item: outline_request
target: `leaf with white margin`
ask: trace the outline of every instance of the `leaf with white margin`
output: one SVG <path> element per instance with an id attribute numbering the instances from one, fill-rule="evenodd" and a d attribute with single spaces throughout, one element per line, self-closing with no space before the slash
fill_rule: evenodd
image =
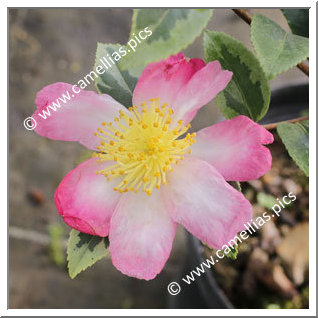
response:
<path id="1" fill-rule="evenodd" d="M 136 47 L 136 51 L 126 55 L 120 62 L 121 69 L 129 69 L 146 65 L 151 62 L 155 62 L 159 60 L 164 59 L 183 50 L 197 38 L 206 26 L 213 13 L 213 9 L 133 9 L 132 27 L 130 35 L 130 39 L 134 39 L 133 33 L 138 36 L 139 32 L 147 27 L 153 33 Z"/>
<path id="2" fill-rule="evenodd" d="M 257 55 L 266 74 L 269 79 L 273 79 L 278 75 L 292 68 L 304 60 L 309 56 L 309 42 L 308 38 L 288 33 L 276 23 L 270 19 L 260 14 L 254 14 L 251 25 L 251 40 Z"/>
<path id="3" fill-rule="evenodd" d="M 306 120 L 298 123 L 282 123 L 277 125 L 277 131 L 285 146 L 289 154 L 296 163 L 305 174 L 309 177 L 309 122 L 310 121 Z"/>
<path id="4" fill-rule="evenodd" d="M 223 115 L 228 119 L 235 117 L 239 115 L 244 115 L 249 117 L 255 121 L 259 121 L 267 113 L 271 94 L 268 80 L 258 60 L 251 51 L 247 49 L 243 43 L 228 35 L 222 32 L 211 31 L 207 30 L 204 34 L 204 49 L 206 62 L 217 60 L 221 63 L 223 69 L 232 71 L 233 75 L 232 79 L 225 89 L 217 95 L 215 101 L 220 108 Z"/>
<path id="5" fill-rule="evenodd" d="M 86 269 L 91 266 L 99 260 L 107 256 L 109 252 L 108 248 L 109 243 L 108 238 L 106 238 L 87 234 L 71 229 L 70 235 L 67 246 L 67 257 L 68 263 L 69 275 L 72 279 L 76 277 L 80 272 Z"/>

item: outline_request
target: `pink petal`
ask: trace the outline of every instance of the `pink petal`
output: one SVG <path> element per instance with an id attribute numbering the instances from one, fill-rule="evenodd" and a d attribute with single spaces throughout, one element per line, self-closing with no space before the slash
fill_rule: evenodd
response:
<path id="1" fill-rule="evenodd" d="M 117 102 L 111 97 L 107 95 L 100 95 L 92 91 L 88 91 L 82 90 L 79 94 L 75 94 L 72 90 L 72 85 L 65 83 L 57 83 L 46 86 L 38 93 L 35 102 L 38 108 L 32 116 L 37 122 L 35 130 L 38 134 L 51 139 L 70 141 L 76 141 L 93 150 L 99 143 L 100 139 L 94 135 L 98 127 L 101 127 L 101 123 L 105 121 L 112 121 L 117 116 L 119 110 L 129 113 L 126 108 Z M 53 105 L 62 94 L 73 96 L 69 101 L 66 97 L 64 104 L 60 99 L 60 108 L 56 106 L 56 112 L 49 107 L 50 116 L 45 116 L 48 118 L 44 119 L 39 115 L 43 115 L 43 110 L 47 111 L 47 107 Z M 79 86 L 74 89 L 79 91 Z"/>
<path id="2" fill-rule="evenodd" d="M 223 176 L 227 181 L 245 181 L 258 178 L 265 174 L 271 167 L 271 153 L 263 144 L 269 144 L 273 142 L 273 135 L 260 125 L 254 122 L 246 116 L 239 116 L 232 119 L 224 121 L 215 125 L 206 128 L 199 131 L 196 138 L 197 142 L 192 147 L 192 155 L 208 162 L 216 168 Z"/>
<path id="3" fill-rule="evenodd" d="M 179 55 L 171 56 L 166 60 L 162 60 L 158 62 L 148 64 L 141 75 L 134 90 L 133 99 L 133 105 L 140 105 L 143 101 L 147 101 L 152 98 L 160 98 L 162 102 L 168 102 L 169 106 L 173 106 L 173 102 L 180 89 L 186 84 L 195 72 L 204 67 L 205 63 L 201 60 L 198 59 L 187 61 L 182 53 L 177 54 Z"/>
<path id="4" fill-rule="evenodd" d="M 162 188 L 164 192 L 166 201 L 169 200 L 171 205 L 169 210 L 173 219 L 184 226 L 190 232 L 195 236 L 213 248 L 220 249 L 223 245 L 228 243 L 238 232 L 244 229 L 244 223 L 250 221 L 252 214 L 252 208 L 248 200 L 246 200 L 242 193 L 236 190 L 227 183 L 214 167 L 205 162 L 195 158 L 187 157 L 169 174 L 168 184 Z"/>
<path id="5" fill-rule="evenodd" d="M 163 268 L 170 254 L 176 230 L 176 224 L 170 219 L 164 202 L 159 191 L 155 191 L 149 198 L 145 193 L 140 193 L 136 194 L 131 192 L 124 194 L 119 203 L 114 214 L 111 219 L 111 225 L 109 237 L 110 243 L 110 252 L 112 261 L 115 267 L 123 273 L 127 275 L 141 279 L 149 280 L 154 278 Z"/>
<path id="6" fill-rule="evenodd" d="M 219 62 L 217 60 L 209 63 L 199 71 L 195 73 L 187 84 L 183 86 L 174 102 L 175 108 L 175 113 L 174 117 L 176 121 L 181 118 L 187 123 L 191 121 L 195 116 L 198 110 L 209 102 L 220 92 L 226 88 L 232 77 L 233 73 L 226 70 L 223 71 Z"/>
<path id="7" fill-rule="evenodd" d="M 119 200 L 119 193 L 114 191 L 113 187 L 118 184 L 118 180 L 107 182 L 106 178 L 100 174 L 96 175 L 95 171 L 101 170 L 112 164 L 112 162 L 97 163 L 96 159 L 92 158 L 84 162 L 68 173 L 57 188 L 54 199 L 58 211 L 68 225 L 77 230 L 86 233 L 103 237 L 108 235 L 109 231 L 111 217 Z"/>
<path id="8" fill-rule="evenodd" d="M 206 65 L 201 59 L 186 59 L 182 53 L 158 62 L 149 64 L 143 72 L 136 85 L 133 96 L 133 101 L 134 105 L 140 105 L 143 101 L 147 101 L 152 98 L 159 98 L 162 103 L 167 102 L 174 110 L 176 114 L 174 117 L 175 121 L 183 119 L 189 122 L 200 108 L 206 104 L 218 94 L 222 90 L 223 90 L 231 79 L 232 73 L 228 71 L 222 71 L 220 64 L 217 60 Z"/>

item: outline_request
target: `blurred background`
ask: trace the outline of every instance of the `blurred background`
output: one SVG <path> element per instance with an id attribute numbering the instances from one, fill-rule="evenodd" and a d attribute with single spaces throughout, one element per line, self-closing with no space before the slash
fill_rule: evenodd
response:
<path id="1" fill-rule="evenodd" d="M 64 176 L 79 163 L 87 159 L 87 151 L 79 144 L 48 140 L 24 129 L 23 120 L 35 111 L 34 100 L 37 92 L 46 85 L 59 81 L 75 83 L 93 69 L 97 42 L 125 44 L 128 39 L 132 15 L 132 9 L 75 9 L 9 9 L 9 18 L 9 202 L 10 237 L 9 280 L 9 308 L 167 308 L 172 305 L 166 288 L 168 284 L 182 273 L 189 248 L 184 230 L 179 227 L 170 259 L 161 274 L 155 279 L 148 282 L 124 276 L 114 268 L 109 259 L 100 261 L 73 280 L 69 278 L 65 263 L 65 241 L 70 230 L 61 220 L 54 205 L 53 196 L 56 188 Z M 237 294 L 245 291 L 248 299 L 258 298 L 257 306 L 268 308 L 284 308 L 278 306 L 304 307 L 306 299 L 307 271 L 308 264 L 289 264 L 277 251 L 277 247 L 291 233 L 297 237 L 291 241 L 297 247 L 297 239 L 308 235 L 308 180 L 293 162 L 276 137 L 276 142 L 271 148 L 274 158 L 272 170 L 260 180 L 244 185 L 244 193 L 253 203 L 255 211 L 266 208 L 271 200 L 293 191 L 298 200 L 279 222 L 271 222 L 267 230 L 250 239 L 235 264 L 230 260 L 215 273 L 223 291 L 238 308 L 245 308 L 250 305 L 236 301 Z M 229 9 L 216 9 L 207 29 L 225 32 L 244 42 L 250 49 L 249 26 L 241 20 Z M 294 68 L 271 81 L 272 90 L 308 83 L 308 78 L 298 69 Z M 200 111 L 193 124 L 195 130 L 205 127 L 221 120 L 221 116 L 215 104 L 212 102 Z M 203 58 L 202 35 L 184 51 L 188 57 Z M 287 30 L 288 26 L 280 10 L 254 10 L 250 13 L 260 12 L 274 20 Z M 266 282 L 259 278 L 265 270 L 257 273 L 261 259 L 271 277 Z M 283 272 L 277 283 L 277 269 L 268 269 L 269 262 L 280 266 Z M 282 301 L 267 300 L 266 295 L 274 290 Z M 259 197 L 259 192 L 268 194 L 273 197 Z M 240 286 L 245 286 L 243 290 L 236 287 L 238 282 Z M 297 248 L 304 249 L 303 241 Z M 295 266 L 299 277 L 294 277 Z"/>

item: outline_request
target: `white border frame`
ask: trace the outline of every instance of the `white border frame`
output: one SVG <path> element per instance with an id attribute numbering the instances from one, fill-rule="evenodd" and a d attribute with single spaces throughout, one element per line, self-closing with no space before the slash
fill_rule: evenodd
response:
<path id="1" fill-rule="evenodd" d="M 0 316 L 110 316 L 128 315 L 133 316 L 204 316 L 210 315 L 217 316 L 274 316 L 316 316 L 316 194 L 316 71 L 316 1 L 272 1 L 260 2 L 256 5 L 255 1 L 243 1 L 239 2 L 239 7 L 244 8 L 250 7 L 255 8 L 271 8 L 298 7 L 310 7 L 310 87 L 309 91 L 310 103 L 310 176 L 309 180 L 310 192 L 310 201 L 309 205 L 310 213 L 309 231 L 310 265 L 310 278 L 309 309 L 235 309 L 181 309 L 177 310 L 169 309 L 68 309 L 7 309 L 8 293 L 9 286 L 3 282 L 9 283 L 7 275 L 7 262 L 2 259 L 1 264 L 1 281 Z M 7 233 L 8 215 L 3 212 L 8 209 L 7 204 L 7 169 L 3 169 L 3 174 L 1 180 L 1 194 L 2 210 L 1 235 L 2 255 L 8 255 L 8 240 Z M 223 0 L 221 6 L 210 0 L 177 3 L 170 0 L 163 0 L 159 3 L 161 7 L 203 7 L 209 7 L 213 4 L 215 8 L 237 8 L 238 1 Z M 7 38 L 7 9 L 14 7 L 33 7 L 51 7 L 42 1 L 32 0 L 27 2 L 21 1 L 6 1 L 5 6 L 1 6 L 1 28 L 3 35 L 3 39 Z M 54 0 L 55 7 L 104 7 L 105 0 L 93 0 L 81 3 L 73 1 Z M 8 106 L 8 88 L 7 84 L 8 72 L 8 64 L 7 50 L 2 48 L 1 53 L 2 69 L 7 69 L 7 77 L 1 77 L 1 88 L 2 94 Z M 132 2 L 117 0 L 114 4 L 118 7 L 151 7 L 149 1 L 136 1 Z M 8 149 L 7 121 L 0 126 L 1 140 L 1 149 Z M 7 118 L 7 108 L 3 105 L 0 110 L 2 118 Z M 3 155 L 1 159 L 2 167 L 6 167 Z M 163 286 L 163 292 L 166 292 L 166 286 Z M 266 3 L 267 7 L 261 5 Z"/>

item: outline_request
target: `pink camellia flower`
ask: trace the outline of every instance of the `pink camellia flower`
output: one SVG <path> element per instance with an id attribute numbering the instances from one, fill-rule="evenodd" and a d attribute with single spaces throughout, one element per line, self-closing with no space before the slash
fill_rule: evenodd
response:
<path id="1" fill-rule="evenodd" d="M 189 232 L 213 248 L 220 249 L 240 231 L 244 229 L 243 225 L 252 218 L 252 207 L 242 194 L 227 183 L 227 181 L 245 181 L 258 178 L 267 172 L 271 165 L 271 153 L 263 144 L 273 143 L 273 137 L 268 131 L 245 116 L 240 116 L 201 130 L 197 133 L 187 133 L 191 121 L 199 110 L 227 86 L 233 74 L 229 71 L 222 70 L 219 62 L 215 61 L 205 64 L 201 59 L 187 59 L 180 53 L 165 60 L 149 64 L 143 72 L 133 93 L 133 105 L 129 110 L 107 95 L 100 95 L 91 91 L 82 91 L 47 119 L 39 121 L 35 132 L 51 139 L 76 141 L 91 149 L 98 150 L 92 157 L 67 174 L 57 189 L 55 195 L 55 202 L 58 212 L 69 226 L 79 231 L 104 237 L 109 236 L 111 258 L 114 266 L 124 274 L 146 280 L 153 279 L 163 268 L 170 254 L 178 223 L 183 225 Z M 45 87 L 37 95 L 36 102 L 37 108 L 36 115 L 67 90 L 71 91 L 72 85 L 64 83 L 56 83 Z"/>

